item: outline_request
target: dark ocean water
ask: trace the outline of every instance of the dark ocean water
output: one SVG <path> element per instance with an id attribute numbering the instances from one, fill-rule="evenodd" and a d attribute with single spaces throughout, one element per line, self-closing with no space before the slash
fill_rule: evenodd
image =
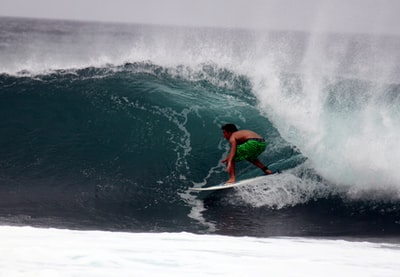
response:
<path id="1" fill-rule="evenodd" d="M 0 224 L 152 232 L 167 231 L 259 236 L 303 236 L 396 237 L 400 235 L 400 185 L 397 170 L 400 160 L 400 148 L 397 143 L 400 137 L 399 114 L 400 95 L 398 38 L 330 35 L 316 38 L 304 33 L 257 33 L 241 30 L 198 29 L 1 18 L 0 23 L 0 212 Z M 221 161 L 228 152 L 229 146 L 222 136 L 220 126 L 228 121 L 260 133 L 268 142 L 267 149 L 260 158 L 274 170 L 282 170 L 281 174 L 267 177 L 264 182 L 245 188 L 214 193 L 193 193 L 188 188 L 222 183 L 228 176 Z M 243 162 L 238 165 L 239 180 L 260 175 L 260 171 Z"/>

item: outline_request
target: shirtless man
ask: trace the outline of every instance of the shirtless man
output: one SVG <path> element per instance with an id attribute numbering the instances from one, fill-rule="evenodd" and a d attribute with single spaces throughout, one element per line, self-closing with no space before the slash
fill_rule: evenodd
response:
<path id="1" fill-rule="evenodd" d="M 222 126 L 222 128 L 224 137 L 229 141 L 231 145 L 231 149 L 229 155 L 222 162 L 227 164 L 227 171 L 230 175 L 230 177 L 226 183 L 233 183 L 236 181 L 235 168 L 235 162 L 239 161 L 246 160 L 250 162 L 261 169 L 265 174 L 272 174 L 272 171 L 259 160 L 258 156 L 265 150 L 266 146 L 265 140 L 261 136 L 254 132 L 249 130 L 238 130 L 234 124 L 226 124 Z"/>

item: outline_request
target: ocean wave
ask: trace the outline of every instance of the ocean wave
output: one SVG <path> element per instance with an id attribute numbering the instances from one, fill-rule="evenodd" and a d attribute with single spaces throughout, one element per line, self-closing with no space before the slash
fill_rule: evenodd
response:
<path id="1" fill-rule="evenodd" d="M 76 23 L 49 27 L 48 23 L 40 21 L 25 34 L 30 22 L 22 21 L 15 27 L 0 28 L 2 37 L 14 46 L 2 45 L 0 56 L 5 59 L 0 69 L 0 99 L 1 133 L 0 178 L 2 221 L 33 222 L 52 224 L 79 221 L 78 226 L 100 225 L 105 229 L 156 230 L 235 231 L 241 233 L 245 231 L 232 225 L 248 221 L 242 214 L 257 213 L 251 220 L 267 234 L 276 232 L 267 228 L 272 216 L 276 225 L 280 216 L 302 217 L 302 210 L 317 217 L 327 229 L 326 219 L 336 220 L 344 214 L 350 222 L 358 208 L 367 211 L 362 216 L 362 226 L 380 210 L 394 231 L 397 226 L 398 210 L 389 208 L 397 205 L 399 198 L 399 182 L 396 165 L 400 156 L 397 144 L 400 132 L 398 126 L 399 87 L 393 74 L 397 67 L 388 64 L 380 78 L 368 79 L 371 72 L 363 72 L 363 66 L 374 64 L 374 60 L 363 60 L 367 53 L 382 54 L 363 46 L 364 39 L 345 37 L 343 46 L 358 40 L 363 54 L 348 64 L 351 69 L 341 72 L 344 57 L 351 47 L 333 55 L 332 63 L 323 65 L 323 57 L 333 49 L 322 42 L 332 41 L 332 37 L 310 42 L 310 34 L 277 32 L 265 34 L 243 31 L 205 29 L 193 30 L 138 26 L 111 26 Z M 220 124 L 235 122 L 239 127 L 255 130 L 267 139 L 268 146 L 261 158 L 271 169 L 285 172 L 270 179 L 269 184 L 259 184 L 224 194 L 200 196 L 189 192 L 188 187 L 221 183 L 228 177 L 221 162 L 230 147 L 221 135 Z M 248 178 L 261 173 L 244 163 L 238 163 L 239 178 Z M 230 210 L 220 224 L 221 210 Z M 312 210 L 329 210 L 323 217 Z M 318 64 L 311 63 L 316 56 L 322 59 Z M 230 216 L 238 219 L 230 225 Z M 32 48 L 27 48 L 27 41 L 32 41 Z"/>

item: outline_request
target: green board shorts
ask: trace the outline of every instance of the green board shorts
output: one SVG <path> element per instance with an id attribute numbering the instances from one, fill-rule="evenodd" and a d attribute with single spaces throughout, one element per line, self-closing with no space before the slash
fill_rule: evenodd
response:
<path id="1" fill-rule="evenodd" d="M 266 142 L 262 139 L 250 139 L 245 142 L 244 143 L 237 146 L 236 153 L 234 157 L 234 161 L 251 160 L 249 161 L 256 160 L 259 155 L 266 149 Z"/>

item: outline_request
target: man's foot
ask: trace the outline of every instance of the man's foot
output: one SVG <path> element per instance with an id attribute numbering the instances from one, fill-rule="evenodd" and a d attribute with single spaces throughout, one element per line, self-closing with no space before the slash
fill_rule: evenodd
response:
<path id="1" fill-rule="evenodd" d="M 224 183 L 227 184 L 231 184 L 235 183 L 235 179 L 229 178 L 231 179 L 229 179 Z"/>
<path id="2" fill-rule="evenodd" d="M 266 166 L 262 168 L 262 170 L 266 176 L 267 175 L 274 173 Z"/>

